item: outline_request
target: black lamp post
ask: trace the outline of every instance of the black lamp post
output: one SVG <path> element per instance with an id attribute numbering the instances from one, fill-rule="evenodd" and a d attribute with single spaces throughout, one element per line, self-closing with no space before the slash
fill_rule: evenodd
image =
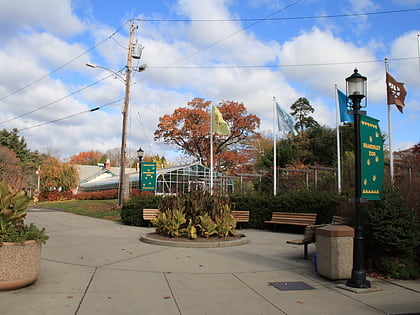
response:
<path id="1" fill-rule="evenodd" d="M 142 185 L 141 180 L 141 165 L 144 154 L 144 152 L 140 146 L 138 150 L 137 149 L 137 154 L 139 162 L 139 191 L 141 191 L 141 183 Z"/>
<path id="2" fill-rule="evenodd" d="M 360 116 L 366 114 L 366 112 L 361 110 L 361 100 L 365 97 L 367 88 L 367 78 L 359 74 L 357 69 L 355 69 L 353 74 L 346 79 L 347 96 L 352 100 L 352 110 L 349 112 L 354 115 L 354 139 L 355 161 L 355 199 L 356 223 L 353 248 L 353 267 L 351 277 L 347 282 L 347 286 L 357 288 L 370 288 L 370 282 L 366 280 L 365 263 L 364 241 L 361 214 L 361 202 L 367 201 L 363 198 L 361 198 L 361 154 L 360 121 Z"/>

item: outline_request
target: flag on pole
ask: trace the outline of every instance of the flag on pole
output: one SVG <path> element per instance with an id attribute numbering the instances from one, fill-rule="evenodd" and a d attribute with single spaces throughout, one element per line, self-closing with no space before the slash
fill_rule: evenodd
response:
<path id="1" fill-rule="evenodd" d="M 354 122 L 354 118 L 353 115 L 347 113 L 348 110 L 349 104 L 351 105 L 351 101 L 343 92 L 338 89 L 337 89 L 339 105 L 340 117 L 340 122 Z"/>
<path id="2" fill-rule="evenodd" d="M 294 133 L 294 127 L 295 123 L 293 117 L 289 114 L 276 102 L 277 119 L 278 131 L 284 131 Z"/>
<path id="3" fill-rule="evenodd" d="M 404 102 L 407 93 L 404 87 L 404 83 L 396 81 L 387 71 L 386 74 L 387 96 L 387 103 L 388 105 L 395 104 L 400 112 L 403 113 L 403 109 L 405 106 Z"/>
<path id="4" fill-rule="evenodd" d="M 212 132 L 223 135 L 229 136 L 231 133 L 228 125 L 226 121 L 224 120 L 222 115 L 218 108 L 212 105 Z"/>

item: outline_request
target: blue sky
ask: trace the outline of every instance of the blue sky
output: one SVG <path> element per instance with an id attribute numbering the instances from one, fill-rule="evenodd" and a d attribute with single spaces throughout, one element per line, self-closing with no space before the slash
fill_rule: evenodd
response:
<path id="1" fill-rule="evenodd" d="M 345 79 L 357 67 L 368 79 L 367 113 L 380 120 L 381 132 L 388 134 L 384 57 L 389 59 L 390 73 L 399 81 L 404 82 L 408 92 L 404 114 L 400 114 L 395 107 L 391 107 L 393 146 L 395 150 L 406 149 L 420 141 L 420 67 L 418 40 L 420 32 L 420 0 L 316 0 L 197 0 L 111 1 L 89 0 L 3 0 L 0 4 L 0 67 L 0 128 L 17 128 L 33 150 L 58 152 L 62 159 L 87 150 L 106 150 L 120 147 L 122 99 L 124 95 L 124 85 L 106 70 L 89 68 L 84 65 L 89 62 L 117 71 L 126 65 L 130 19 L 135 19 L 135 39 L 145 47 L 141 60 L 133 65 L 147 63 L 146 72 L 133 73 L 127 142 L 129 148 L 143 147 L 147 154 L 162 154 L 173 160 L 178 159 L 176 149 L 152 140 L 160 117 L 171 113 L 195 97 L 202 97 L 216 104 L 223 100 L 242 101 L 249 111 L 261 119 L 260 133 L 272 135 L 272 96 L 287 110 L 300 97 L 306 97 L 315 109 L 314 117 L 320 124 L 335 128 L 335 85 L 345 92 Z M 94 107 L 101 107 L 99 111 L 89 112 Z"/>

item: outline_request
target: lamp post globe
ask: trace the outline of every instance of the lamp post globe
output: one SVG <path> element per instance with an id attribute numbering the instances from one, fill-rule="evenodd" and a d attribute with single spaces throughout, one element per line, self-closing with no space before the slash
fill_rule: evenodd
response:
<path id="1" fill-rule="evenodd" d="M 137 149 L 137 154 L 139 161 L 140 162 L 141 162 L 144 155 L 144 152 L 140 146 L 138 150 Z"/>
<path id="2" fill-rule="evenodd" d="M 346 84 L 347 96 L 352 100 L 356 98 L 360 100 L 364 98 L 366 96 L 367 88 L 367 79 L 366 77 L 361 75 L 358 71 L 358 69 L 354 69 L 354 73 L 350 76 L 346 78 Z"/>

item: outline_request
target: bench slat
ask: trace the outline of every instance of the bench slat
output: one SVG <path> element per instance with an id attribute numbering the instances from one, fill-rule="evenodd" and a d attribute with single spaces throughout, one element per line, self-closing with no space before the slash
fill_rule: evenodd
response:
<path id="1" fill-rule="evenodd" d="M 250 212 L 248 211 L 232 211 L 232 214 L 235 218 L 237 222 L 245 222 L 245 223 L 249 222 L 249 216 Z"/>
<path id="2" fill-rule="evenodd" d="M 282 224 L 303 225 L 308 225 L 315 224 L 317 215 L 316 213 L 298 213 L 278 212 L 272 212 L 272 217 L 270 221 L 264 221 L 264 223 Z"/>
<path id="3" fill-rule="evenodd" d="M 146 220 L 150 221 L 154 219 L 156 216 L 159 210 L 160 209 L 143 209 L 143 219 Z"/>

